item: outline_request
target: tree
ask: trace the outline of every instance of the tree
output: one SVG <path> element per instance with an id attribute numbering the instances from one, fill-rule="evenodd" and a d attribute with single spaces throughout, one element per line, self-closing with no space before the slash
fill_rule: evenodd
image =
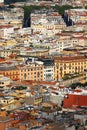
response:
<path id="1" fill-rule="evenodd" d="M 69 5 L 59 6 L 57 5 L 53 8 L 56 10 L 62 15 L 65 13 L 65 10 L 72 9 L 73 7 Z"/>

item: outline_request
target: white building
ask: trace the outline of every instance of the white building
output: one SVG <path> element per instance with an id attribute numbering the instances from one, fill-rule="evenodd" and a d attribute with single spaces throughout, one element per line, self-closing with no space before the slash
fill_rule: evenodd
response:
<path id="1" fill-rule="evenodd" d="M 1 39 L 3 37 L 9 37 L 9 35 L 14 33 L 14 27 L 10 25 L 1 25 L 0 28 L 0 35 Z"/>
<path id="2" fill-rule="evenodd" d="M 52 59 L 42 59 L 42 60 L 44 64 L 44 81 L 53 81 L 54 79 L 54 63 Z"/>
<path id="3" fill-rule="evenodd" d="M 0 0 L 0 3 L 4 3 L 4 0 Z"/>
<path id="4" fill-rule="evenodd" d="M 68 14 L 68 15 L 70 19 L 73 19 L 71 20 L 75 23 L 82 22 L 84 23 L 87 22 L 87 9 L 72 9 L 64 11 Z"/>
<path id="5" fill-rule="evenodd" d="M 48 66 L 45 66 L 44 69 L 44 80 L 47 81 L 53 81 L 54 79 L 54 66 L 50 66 L 52 65 Z"/>
<path id="6" fill-rule="evenodd" d="M 60 14 L 52 9 L 47 10 L 45 9 L 41 9 L 43 10 L 36 11 L 33 13 L 31 13 L 31 26 L 34 32 L 38 31 L 39 32 L 42 34 L 50 36 L 54 35 L 59 32 L 62 32 L 60 31 L 66 27 L 66 26 L 62 17 Z"/>

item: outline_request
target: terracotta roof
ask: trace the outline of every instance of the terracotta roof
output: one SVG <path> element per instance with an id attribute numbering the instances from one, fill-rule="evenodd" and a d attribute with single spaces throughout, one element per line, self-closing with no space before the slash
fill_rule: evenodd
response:
<path id="1" fill-rule="evenodd" d="M 2 25 L 1 24 L 0 29 L 7 28 L 11 28 L 13 26 L 9 25 Z"/>
<path id="2" fill-rule="evenodd" d="M 26 81 L 22 81 L 22 83 L 26 84 L 26 85 L 34 83 L 39 84 L 45 84 L 50 85 L 54 85 L 58 82 L 56 81 L 52 81 L 54 82 L 48 81 L 36 81 L 32 80 L 28 80 Z"/>
<path id="3" fill-rule="evenodd" d="M 84 60 L 85 59 L 86 61 L 87 57 L 83 56 L 75 56 L 73 57 L 69 56 L 65 57 L 54 56 L 54 60 L 69 61 L 72 60 Z"/>
<path id="4" fill-rule="evenodd" d="M 6 61 L 6 59 L 4 58 L 0 58 L 0 62 Z"/>

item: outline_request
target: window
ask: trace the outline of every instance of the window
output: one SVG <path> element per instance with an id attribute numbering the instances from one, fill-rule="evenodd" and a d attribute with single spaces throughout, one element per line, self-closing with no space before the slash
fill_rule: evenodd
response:
<path id="1" fill-rule="evenodd" d="M 66 71 L 64 71 L 64 74 L 66 74 Z"/>
<path id="2" fill-rule="evenodd" d="M 66 69 L 66 64 L 64 64 L 64 69 Z"/>
<path id="3" fill-rule="evenodd" d="M 26 72 L 24 75 L 24 79 L 26 79 Z"/>
<path id="4" fill-rule="evenodd" d="M 69 66 L 69 69 L 71 69 L 71 63 Z"/>

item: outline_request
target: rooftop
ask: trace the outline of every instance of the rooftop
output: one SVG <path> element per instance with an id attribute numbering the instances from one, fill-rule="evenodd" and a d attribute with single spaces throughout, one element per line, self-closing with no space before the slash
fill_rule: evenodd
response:
<path id="1" fill-rule="evenodd" d="M 70 56 L 64 57 L 60 56 L 62 57 L 54 56 L 54 60 L 69 61 L 72 60 L 87 60 L 87 57 L 85 56 Z"/>

